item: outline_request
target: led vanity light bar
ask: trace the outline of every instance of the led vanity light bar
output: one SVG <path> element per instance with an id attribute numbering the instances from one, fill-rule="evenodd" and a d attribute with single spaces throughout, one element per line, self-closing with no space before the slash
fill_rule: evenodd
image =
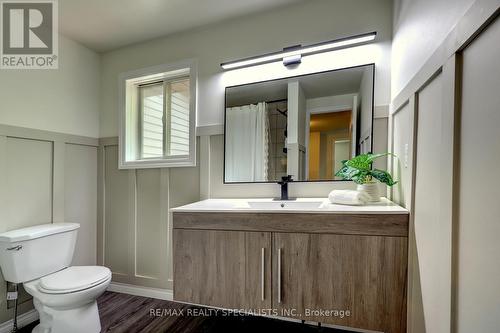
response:
<path id="1" fill-rule="evenodd" d="M 344 38 L 334 40 L 302 47 L 301 46 L 297 46 L 286 48 L 282 51 L 244 59 L 224 63 L 220 64 L 222 68 L 226 70 L 250 66 L 277 61 L 280 61 L 284 59 L 298 59 L 295 63 L 299 63 L 301 56 L 334 50 L 335 49 L 345 48 L 353 45 L 366 43 L 374 40 L 376 36 L 376 32 L 371 32 L 365 34 Z M 291 63 L 284 63 L 287 65 Z"/>

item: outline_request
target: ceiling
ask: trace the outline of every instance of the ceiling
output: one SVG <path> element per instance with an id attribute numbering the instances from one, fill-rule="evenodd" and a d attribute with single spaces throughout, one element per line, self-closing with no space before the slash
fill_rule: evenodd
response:
<path id="1" fill-rule="evenodd" d="M 59 29 L 62 34 L 94 50 L 101 52 L 112 50 L 127 45 L 152 39 L 176 33 L 213 23 L 254 13 L 262 12 L 274 8 L 306 0 L 61 0 L 59 4 Z"/>
<path id="2" fill-rule="evenodd" d="M 227 88 L 226 93 L 226 106 L 236 106 L 256 103 L 263 101 L 273 101 L 287 98 L 288 82 L 299 81 L 300 85 L 304 92 L 306 99 L 355 93 L 359 92 L 362 76 L 366 68 L 364 65 L 360 67 L 352 68 L 342 70 L 330 71 L 322 73 L 269 81 Z"/>

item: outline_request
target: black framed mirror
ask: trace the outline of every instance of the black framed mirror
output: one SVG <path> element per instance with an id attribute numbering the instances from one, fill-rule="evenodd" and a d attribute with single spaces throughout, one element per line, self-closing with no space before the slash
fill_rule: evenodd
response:
<path id="1" fill-rule="evenodd" d="M 224 183 L 247 183 L 276 182 L 286 175 L 292 175 L 294 181 L 331 181 L 342 180 L 334 175 L 341 165 L 341 161 L 362 153 L 371 152 L 373 144 L 373 112 L 375 68 L 374 64 L 359 66 L 247 84 L 227 87 L 225 91 L 224 136 Z"/>

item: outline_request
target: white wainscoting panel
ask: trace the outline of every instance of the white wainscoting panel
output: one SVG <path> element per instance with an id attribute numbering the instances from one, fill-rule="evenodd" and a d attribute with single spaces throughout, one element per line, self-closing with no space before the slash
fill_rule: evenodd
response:
<path id="1" fill-rule="evenodd" d="M 129 176 L 134 170 L 118 170 L 118 146 L 107 146 L 105 149 L 105 168 L 104 177 L 105 181 L 104 210 L 104 265 L 108 267 L 112 270 L 115 279 L 119 281 L 120 276 L 127 276 L 130 274 L 128 261 L 130 244 L 129 211 Z"/>
<path id="2" fill-rule="evenodd" d="M 74 255 L 76 264 L 95 264 L 96 243 L 97 205 L 96 191 L 97 187 L 96 173 L 97 169 L 96 160 L 97 139 L 39 130 L 5 125 L 0 125 L 0 232 L 38 224 L 68 221 L 79 222 L 81 226 Z M 12 318 L 12 304 L 8 304 L 4 297 L 0 297 L 0 324 Z M 21 314 L 32 309 L 31 297 L 20 287 L 19 312 Z M 0 276 L 0 296 L 5 296 L 6 283 Z"/>
<path id="3" fill-rule="evenodd" d="M 500 178 L 498 174 L 500 162 L 500 48 L 500 20 L 498 19 L 463 51 L 463 71 L 460 140 L 458 185 L 456 205 L 457 209 L 456 240 L 456 273 L 458 278 L 456 282 L 457 297 L 456 302 L 456 333 L 477 332 L 498 332 L 500 325 L 500 289 L 498 285 L 500 278 Z"/>
<path id="4" fill-rule="evenodd" d="M 48 223 L 52 222 L 52 198 L 53 142 L 30 140 L 18 138 L 7 137 L 6 150 L 7 169 L 6 170 L 7 179 L 6 190 L 8 194 L 5 207 L 6 211 L 6 228 L 13 229 L 24 227 L 36 224 Z"/>
<path id="5" fill-rule="evenodd" d="M 498 220 L 498 190 L 500 183 L 494 173 L 498 170 L 500 145 L 499 124 L 500 49 L 497 42 L 500 37 L 500 0 L 476 0 L 438 48 L 402 91 L 392 100 L 389 124 L 391 151 L 399 156 L 400 161 L 391 167 L 402 183 L 393 190 L 393 199 L 410 209 L 408 284 L 408 333 L 429 332 L 496 332 L 499 326 L 500 296 L 494 282 L 500 279 L 498 235 L 500 231 Z"/>
<path id="6" fill-rule="evenodd" d="M 427 332 L 448 332 L 450 328 L 451 297 L 450 293 L 451 265 L 450 257 L 451 243 L 451 221 L 441 219 L 442 202 L 440 196 L 441 191 L 440 178 L 448 167 L 442 163 L 444 144 L 442 137 L 443 99 L 443 74 L 438 74 L 418 93 L 418 118 L 416 166 L 416 180 L 414 192 L 414 223 L 416 246 L 419 257 L 418 270 L 419 268 L 424 313 Z"/>
<path id="7" fill-rule="evenodd" d="M 137 196 L 135 225 L 134 229 L 135 235 L 135 246 L 136 248 L 134 262 L 134 275 L 139 278 L 154 280 L 165 279 L 166 265 L 160 265 L 159 262 L 166 262 L 166 253 L 162 245 L 167 243 L 166 222 L 166 215 L 163 220 L 160 207 L 169 203 L 163 201 L 162 193 L 161 174 L 162 169 L 143 169 L 141 170 L 135 170 L 136 182 L 136 196 Z"/>
<path id="8" fill-rule="evenodd" d="M 97 245 L 96 241 L 97 229 L 96 219 L 97 215 L 97 147 L 83 145 L 69 144 L 65 144 L 64 187 L 65 220 L 68 222 L 75 222 L 80 224 L 74 257 L 72 265 L 96 265 Z"/>
<path id="9" fill-rule="evenodd" d="M 197 201 L 200 197 L 199 167 L 163 168 L 124 170 L 118 170 L 118 151 L 116 138 L 101 139 L 101 155 L 99 185 L 99 198 L 103 198 L 99 205 L 99 232 L 98 257 L 112 270 L 114 283 L 165 290 L 171 290 L 173 286 L 172 273 L 171 234 L 172 230 L 170 208 Z"/>

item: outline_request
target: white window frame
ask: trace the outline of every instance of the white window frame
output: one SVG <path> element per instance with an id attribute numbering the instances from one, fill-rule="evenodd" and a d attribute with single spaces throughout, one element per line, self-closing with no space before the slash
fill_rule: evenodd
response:
<path id="1" fill-rule="evenodd" d="M 161 65 L 130 71 L 120 74 L 119 79 L 119 152 L 118 166 L 120 169 L 155 168 L 174 167 L 189 167 L 196 166 L 196 131 L 197 93 L 197 63 L 195 59 L 190 59 L 174 63 Z M 141 132 L 140 127 L 141 121 L 139 117 L 141 113 L 139 106 L 138 85 L 149 82 L 171 80 L 180 76 L 189 77 L 190 83 L 189 120 L 189 154 L 180 156 L 165 156 L 161 158 L 141 158 L 140 153 Z"/>

